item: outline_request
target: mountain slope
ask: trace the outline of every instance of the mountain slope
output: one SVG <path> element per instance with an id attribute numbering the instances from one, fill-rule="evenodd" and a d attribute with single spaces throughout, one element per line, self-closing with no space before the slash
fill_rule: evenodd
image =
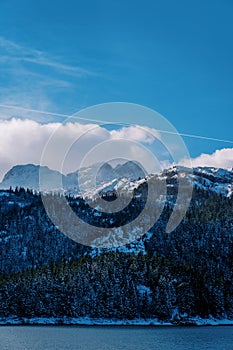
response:
<path id="1" fill-rule="evenodd" d="M 139 239 L 121 248 L 101 249 L 92 249 L 74 242 L 59 232 L 46 215 L 40 197 L 22 189 L 17 191 L 0 191 L 0 197 L 0 278 L 0 317 L 6 320 L 12 316 L 20 318 L 45 317 L 58 317 L 61 321 L 67 317 L 113 318 L 117 320 L 127 319 L 132 320 L 137 318 L 170 321 L 176 324 L 188 324 L 196 315 L 205 318 L 210 316 L 233 319 L 233 207 L 232 197 L 211 189 L 216 183 L 213 177 L 208 187 L 195 186 L 190 207 L 182 223 L 168 236 L 165 231 L 166 224 L 173 208 L 171 201 L 167 203 L 161 216 L 149 232 Z M 82 199 L 69 197 L 69 202 L 74 211 L 84 219 L 95 225 L 101 224 L 105 219 L 104 215 L 95 217 L 92 211 Z M 177 185 L 175 168 L 163 173 L 175 196 Z M 133 217 L 135 208 L 139 208 L 143 200 L 139 199 L 128 211 L 128 218 Z M 199 169 L 195 175 L 195 182 L 199 177 L 203 181 L 203 169 Z M 116 224 L 126 216 L 125 212 L 114 219 Z M 69 225 L 69 216 L 64 218 Z M 212 171 L 206 175 L 212 176 Z M 109 230 L 115 229 L 110 225 Z"/>

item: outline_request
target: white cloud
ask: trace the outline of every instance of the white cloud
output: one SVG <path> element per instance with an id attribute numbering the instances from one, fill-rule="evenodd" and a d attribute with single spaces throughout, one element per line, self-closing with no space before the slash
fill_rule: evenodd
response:
<path id="1" fill-rule="evenodd" d="M 69 65 L 62 63 L 55 57 L 50 56 L 46 53 L 42 51 L 20 45 L 12 41 L 6 39 L 0 36 L 0 43 L 1 57 L 0 62 L 10 64 L 10 63 L 25 62 L 33 63 L 37 65 L 46 66 L 57 70 L 64 74 L 70 74 L 75 76 L 88 75 L 93 75 L 93 73 L 86 69 L 82 67 Z"/>
<path id="2" fill-rule="evenodd" d="M 37 50 L 33 48 L 27 47 L 6 39 L 0 36 L 0 73 L 1 77 L 0 96 L 0 103 L 9 105 L 20 106 L 31 109 L 51 110 L 56 112 L 56 107 L 52 101 L 56 101 L 56 105 L 60 103 L 61 96 L 66 99 L 69 92 L 74 93 L 82 78 L 96 74 L 79 65 L 64 63 L 61 57 L 57 57 L 47 52 Z M 5 119 L 12 116 L 11 112 L 1 107 L 0 114 L 0 118 Z M 24 113 L 28 118 L 33 119 L 34 115 L 27 115 Z M 14 113 L 13 116 L 20 117 L 20 113 Z M 38 113 L 35 120 L 40 120 Z"/>
<path id="3" fill-rule="evenodd" d="M 50 123 L 42 124 L 33 120 L 13 118 L 9 120 L 0 120 L 0 178 L 13 166 L 17 164 L 25 164 L 29 163 L 40 164 L 42 153 L 47 142 L 53 133 L 56 131 L 56 137 L 52 146 L 52 152 L 47 155 L 44 164 L 54 169 L 61 170 L 61 160 L 64 161 L 64 165 L 63 172 L 66 173 L 77 170 L 86 154 L 97 145 L 105 141 L 117 140 L 122 137 L 126 140 L 130 140 L 134 142 L 151 143 L 151 139 L 148 135 L 148 131 L 136 126 L 129 126 L 128 128 L 120 129 L 114 132 L 93 124 L 69 123 L 64 124 L 58 123 Z M 134 155 L 133 149 L 127 154 L 132 155 L 132 160 Z"/>
<path id="4" fill-rule="evenodd" d="M 201 166 L 203 167 L 207 166 L 208 167 L 214 167 L 218 168 L 231 169 L 233 166 L 233 148 L 225 148 L 217 150 L 212 154 L 202 154 L 199 156 L 193 159 L 191 159 L 192 166 L 195 167 Z M 180 163 L 184 164 L 182 165 L 186 165 L 187 161 L 184 161 Z"/>
<path id="5" fill-rule="evenodd" d="M 151 144 L 154 142 L 155 138 L 156 138 L 160 139 L 160 135 L 156 130 L 148 128 L 149 127 L 142 126 L 132 125 L 134 126 L 124 127 L 120 128 L 122 129 L 117 130 L 113 130 L 110 132 L 113 139 L 126 139 L 134 140 L 140 142 Z"/>
<path id="6" fill-rule="evenodd" d="M 85 69 L 80 67 L 63 64 L 42 56 L 41 54 L 40 56 L 32 58 L 29 58 L 25 57 L 21 58 L 22 61 L 34 63 L 38 65 L 40 65 L 50 67 L 54 69 L 59 70 L 66 74 L 70 74 L 74 76 L 90 75 L 94 74 L 89 71 Z"/>
<path id="7" fill-rule="evenodd" d="M 59 121 L 64 120 L 64 116 L 61 120 L 55 113 L 54 115 L 45 111 L 56 111 L 56 106 L 52 102 L 46 95 L 43 90 L 32 90 L 25 92 L 24 90 L 20 91 L 19 87 L 14 88 L 16 89 L 6 88 L 0 90 L 2 97 L 0 101 L 0 120 L 9 120 L 13 118 L 20 119 L 28 119 L 37 121 L 42 123 L 46 122 L 50 122 L 54 121 L 54 116 L 56 116 L 56 120 Z"/>

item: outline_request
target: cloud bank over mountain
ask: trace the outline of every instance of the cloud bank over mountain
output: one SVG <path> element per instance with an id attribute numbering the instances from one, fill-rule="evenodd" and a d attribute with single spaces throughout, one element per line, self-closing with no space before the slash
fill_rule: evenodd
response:
<path id="1" fill-rule="evenodd" d="M 192 166 L 195 167 L 201 166 L 204 167 L 211 167 L 227 169 L 229 170 L 233 168 L 233 148 L 225 148 L 217 150 L 214 153 L 210 154 L 204 154 L 204 153 L 199 156 L 195 158 L 191 159 Z M 185 161 L 182 161 L 183 165 L 187 165 Z"/>
<path id="2" fill-rule="evenodd" d="M 123 139 L 148 146 L 153 144 L 153 134 L 159 139 L 159 135 L 154 129 L 152 135 L 150 129 L 135 126 L 123 127 L 119 129 L 110 130 L 95 124 L 67 123 L 65 124 L 52 122 L 44 124 L 28 119 L 22 119 L 12 118 L 11 120 L 0 120 L 0 179 L 13 166 L 17 164 L 28 164 L 26 163 L 40 164 L 41 156 L 45 146 L 50 138 L 57 129 L 58 131 L 58 139 L 56 153 L 46 165 L 53 169 L 58 170 L 57 165 L 57 161 L 62 153 L 62 151 L 68 144 L 72 145 L 66 157 L 64 164 L 64 173 L 72 172 L 78 169 L 84 157 L 89 151 L 102 142 Z M 212 154 L 203 154 L 191 160 L 193 167 L 202 166 L 206 166 L 229 169 L 233 168 L 233 148 L 226 148 L 217 150 Z M 171 164 L 169 159 L 167 162 L 163 160 L 161 163 L 161 168 L 167 167 Z M 134 159 L 135 155 L 135 151 L 132 147 L 128 152 Z M 138 162 L 143 154 L 138 154 Z M 186 161 L 180 162 L 186 165 Z"/>
<path id="3" fill-rule="evenodd" d="M 64 174 L 78 169 L 85 155 L 93 148 L 102 142 L 123 139 L 137 143 L 148 144 L 154 143 L 149 129 L 134 126 L 124 127 L 117 130 L 110 130 L 95 124 L 65 123 L 67 124 L 57 123 L 52 123 L 42 124 L 32 120 L 26 119 L 20 119 L 12 118 L 11 120 L 0 120 L 0 179 L 13 166 L 17 164 L 28 164 L 26 163 L 40 164 L 42 154 L 45 146 L 55 131 L 57 132 L 56 149 L 53 156 L 46 165 L 53 169 L 58 170 L 57 165 L 61 157 L 65 156 L 64 163 Z M 133 146 L 128 152 L 129 156 L 135 157 Z M 72 145 L 66 155 L 64 152 L 68 145 Z M 140 154 L 138 153 L 139 160 L 140 162 Z"/>

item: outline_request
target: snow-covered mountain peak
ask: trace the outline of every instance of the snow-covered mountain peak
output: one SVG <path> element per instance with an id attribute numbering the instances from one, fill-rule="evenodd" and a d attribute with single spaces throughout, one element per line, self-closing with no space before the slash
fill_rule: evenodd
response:
<path id="1" fill-rule="evenodd" d="M 169 188 L 179 186 L 179 177 L 187 177 L 193 184 L 197 188 L 209 191 L 210 190 L 225 196 L 231 196 L 233 192 L 233 171 L 229 171 L 225 169 L 209 167 L 199 167 L 192 169 L 180 166 L 174 166 L 156 175 L 151 174 L 146 175 L 140 165 L 135 162 L 130 161 L 123 164 L 119 164 L 114 167 L 110 163 L 96 164 L 78 170 L 65 176 L 56 171 L 52 170 L 45 166 L 41 170 L 39 165 L 28 164 L 15 166 L 7 172 L 0 186 L 3 189 L 18 187 L 22 187 L 36 190 L 40 190 L 39 181 L 40 169 L 43 175 L 44 180 L 43 185 L 43 190 L 62 191 L 66 191 L 71 194 L 80 195 L 90 198 L 94 198 L 100 193 L 111 191 L 131 192 L 140 185 L 154 176 L 163 181 L 165 180 Z"/>
<path id="2" fill-rule="evenodd" d="M 12 167 L 5 175 L 3 179 L 4 182 L 9 180 L 16 176 L 22 176 L 28 177 L 33 174 L 37 174 L 39 170 L 39 165 L 29 164 L 25 164 L 27 165 L 17 165 Z"/>
<path id="3" fill-rule="evenodd" d="M 62 187 L 57 185 L 62 182 L 62 175 L 57 171 L 49 169 L 47 166 L 43 166 L 31 164 L 27 164 L 23 165 L 17 165 L 11 168 L 5 175 L 1 184 L 0 183 L 0 188 L 6 189 L 12 187 L 12 188 L 19 187 L 33 189 L 37 191 L 39 190 L 40 175 L 44 176 L 43 177 L 43 187 L 50 189 L 57 189 Z"/>

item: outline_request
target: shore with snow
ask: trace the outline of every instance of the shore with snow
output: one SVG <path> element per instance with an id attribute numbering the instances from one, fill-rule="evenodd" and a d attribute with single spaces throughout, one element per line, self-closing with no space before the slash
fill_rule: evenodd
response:
<path id="1" fill-rule="evenodd" d="M 161 321 L 157 319 L 140 319 L 128 320 L 106 319 L 94 319 L 86 317 L 79 318 L 59 317 L 46 318 L 42 317 L 26 318 L 12 317 L 4 318 L 0 318 L 0 326 L 13 325 L 35 325 L 33 326 L 42 325 L 66 325 L 89 326 L 222 326 L 233 325 L 233 319 L 217 319 L 212 317 L 204 319 L 197 316 L 198 317 L 189 318 L 177 321 Z"/>

